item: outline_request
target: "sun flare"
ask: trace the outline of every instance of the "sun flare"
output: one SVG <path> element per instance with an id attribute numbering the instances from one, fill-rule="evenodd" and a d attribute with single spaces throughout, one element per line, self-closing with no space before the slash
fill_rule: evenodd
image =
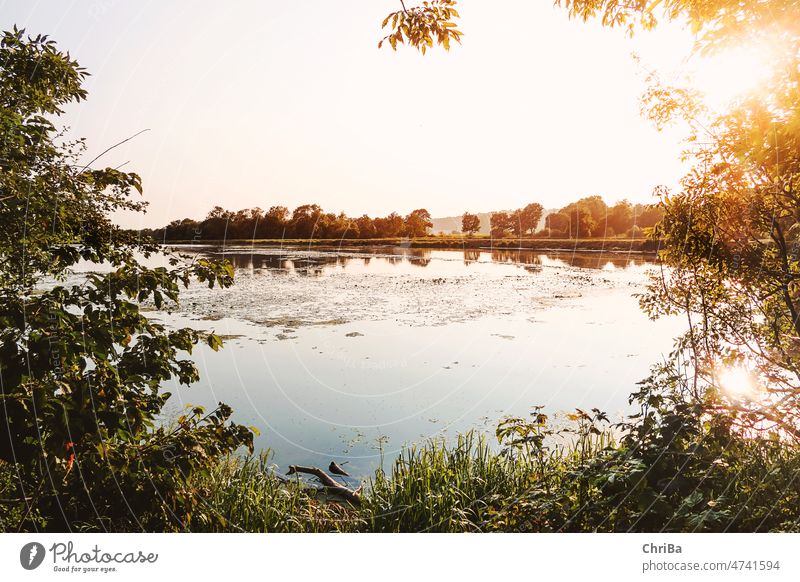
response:
<path id="1" fill-rule="evenodd" d="M 773 71 L 775 59 L 771 49 L 762 45 L 744 44 L 720 53 L 700 59 L 697 63 L 693 76 L 697 87 L 705 96 L 708 104 L 715 109 L 723 108 L 734 100 L 757 92 L 765 85 Z"/>
<path id="2" fill-rule="evenodd" d="M 751 372 L 740 366 L 732 366 L 722 369 L 717 375 L 717 381 L 721 389 L 730 396 L 739 398 L 744 397 L 753 397 L 757 392 L 757 385 Z"/>

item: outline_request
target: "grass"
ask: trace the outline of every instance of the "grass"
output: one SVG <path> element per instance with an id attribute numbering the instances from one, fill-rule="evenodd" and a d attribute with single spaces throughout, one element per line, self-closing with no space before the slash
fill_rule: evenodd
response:
<path id="1" fill-rule="evenodd" d="M 275 474 L 266 456 L 228 459 L 216 466 L 201 486 L 207 493 L 205 499 L 206 509 L 222 519 L 210 527 L 195 523 L 191 529 L 198 531 L 301 532 L 470 532 L 502 530 L 506 522 L 498 518 L 531 489 L 549 480 L 565 478 L 571 465 L 598 453 L 613 442 L 607 433 L 534 454 L 504 454 L 491 447 L 484 436 L 470 432 L 460 436 L 452 447 L 437 439 L 405 449 L 394 462 L 388 473 L 378 468 L 365 486 L 359 507 L 328 499 L 314 487 L 298 480 L 288 480 Z"/>
<path id="2" fill-rule="evenodd" d="M 358 514 L 351 508 L 342 504 L 329 502 L 313 488 L 296 481 L 284 479 L 276 474 L 270 465 L 267 453 L 256 457 L 230 457 L 216 465 L 201 485 L 206 514 L 210 515 L 211 519 L 198 523 L 191 523 L 194 531 L 290 532 L 307 533 L 337 531 L 357 531 L 359 523 Z"/>
<path id="3" fill-rule="evenodd" d="M 351 505 L 320 492 L 312 482 L 279 475 L 267 455 L 223 458 L 197 474 L 189 484 L 199 500 L 185 529 L 198 532 L 624 532 L 721 532 L 800 531 L 800 444 L 771 436 L 745 435 L 730 429 L 725 418 L 682 416 L 679 424 L 658 421 L 645 431 L 614 432 L 585 415 L 571 429 L 555 431 L 542 422 L 519 419 L 499 426 L 508 428 L 501 449 L 490 445 L 485 436 L 469 432 L 450 444 L 438 439 L 405 449 L 385 470 L 378 468 L 365 484 L 359 505 Z M 15 531 L 25 506 L 0 505 L 0 525 L 4 531 Z M 0 463 L 0 499 L 13 489 L 13 467 Z M 114 525 L 117 531 L 137 530 L 136 523 Z"/>
<path id="4" fill-rule="evenodd" d="M 663 531 L 798 531 L 800 516 L 800 452 L 797 447 L 772 441 L 735 438 L 720 449 L 709 446 L 702 452 L 677 454 L 665 450 L 652 460 L 617 442 L 608 431 L 582 434 L 557 446 L 497 451 L 482 437 L 469 432 L 449 446 L 438 440 L 404 450 L 387 472 L 378 469 L 365 486 L 360 507 L 326 498 L 309 484 L 276 476 L 266 458 L 231 458 L 218 465 L 205 483 L 207 508 L 225 519 L 211 526 L 193 522 L 193 531 L 306 532 Z"/>

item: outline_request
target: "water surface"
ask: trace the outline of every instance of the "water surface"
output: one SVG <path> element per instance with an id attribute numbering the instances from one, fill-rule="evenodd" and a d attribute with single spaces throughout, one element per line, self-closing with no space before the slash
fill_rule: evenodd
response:
<path id="1" fill-rule="evenodd" d="M 276 463 L 325 465 L 334 459 L 357 475 L 365 475 L 380 463 L 381 453 L 391 460 L 402 446 L 430 438 L 449 438 L 470 428 L 491 432 L 503 415 L 526 415 L 534 405 L 543 405 L 551 415 L 580 408 L 600 408 L 619 418 L 628 408 L 627 397 L 652 364 L 663 357 L 682 328 L 678 320 L 650 322 L 640 311 L 634 294 L 642 291 L 652 264 L 636 256 L 595 253 L 554 254 L 537 251 L 442 251 L 404 248 L 310 249 L 183 247 L 182 251 L 231 260 L 236 268 L 236 286 L 222 291 L 193 286 L 185 295 L 180 313 L 157 315 L 172 325 L 190 325 L 228 336 L 224 350 L 215 353 L 205 348 L 195 352 L 203 380 L 192 387 L 172 387 L 171 413 L 190 403 L 210 406 L 221 400 L 234 407 L 239 421 L 259 428 L 258 447 L 272 449 Z"/>

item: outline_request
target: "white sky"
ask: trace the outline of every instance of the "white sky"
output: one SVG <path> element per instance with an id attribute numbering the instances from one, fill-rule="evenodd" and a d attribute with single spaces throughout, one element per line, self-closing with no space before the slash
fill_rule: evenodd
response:
<path id="1" fill-rule="evenodd" d="M 397 0 L 132 1 L 114 0 L 66 1 L 0 0 L 0 24 L 4 30 L 15 24 L 52 37 L 93 74 L 88 81 L 89 101 L 69 109 L 63 121 L 88 140 L 91 156 L 146 127 L 152 130 L 108 154 L 103 162 L 142 174 L 149 214 L 120 217 L 127 227 L 157 226 L 179 217 L 202 217 L 215 203 L 233 209 L 318 202 L 325 210 L 379 215 L 426 206 L 434 216 L 517 207 L 535 200 L 552 208 L 586 195 L 601 194 L 609 201 L 625 198 L 650 202 L 654 185 L 674 185 L 681 173 L 678 129 L 659 133 L 639 115 L 639 97 L 644 88 L 644 73 L 630 55 L 635 51 L 645 63 L 672 74 L 688 54 L 692 38 L 673 25 L 630 41 L 622 32 L 571 20 L 548 0 L 462 0 L 459 4 L 464 42 L 447 53 L 439 49 L 423 57 L 412 49 L 377 49 L 382 18 L 400 5 Z"/>

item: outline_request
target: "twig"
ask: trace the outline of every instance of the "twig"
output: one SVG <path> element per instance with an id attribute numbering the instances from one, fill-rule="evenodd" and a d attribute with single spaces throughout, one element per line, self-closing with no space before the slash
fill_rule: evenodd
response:
<path id="1" fill-rule="evenodd" d="M 133 139 L 139 135 L 151 129 L 146 128 L 127 138 L 111 146 L 105 150 L 93 159 L 83 167 L 80 171 L 81 172 L 85 171 L 88 168 L 96 161 L 104 155 L 113 149 Z"/>

